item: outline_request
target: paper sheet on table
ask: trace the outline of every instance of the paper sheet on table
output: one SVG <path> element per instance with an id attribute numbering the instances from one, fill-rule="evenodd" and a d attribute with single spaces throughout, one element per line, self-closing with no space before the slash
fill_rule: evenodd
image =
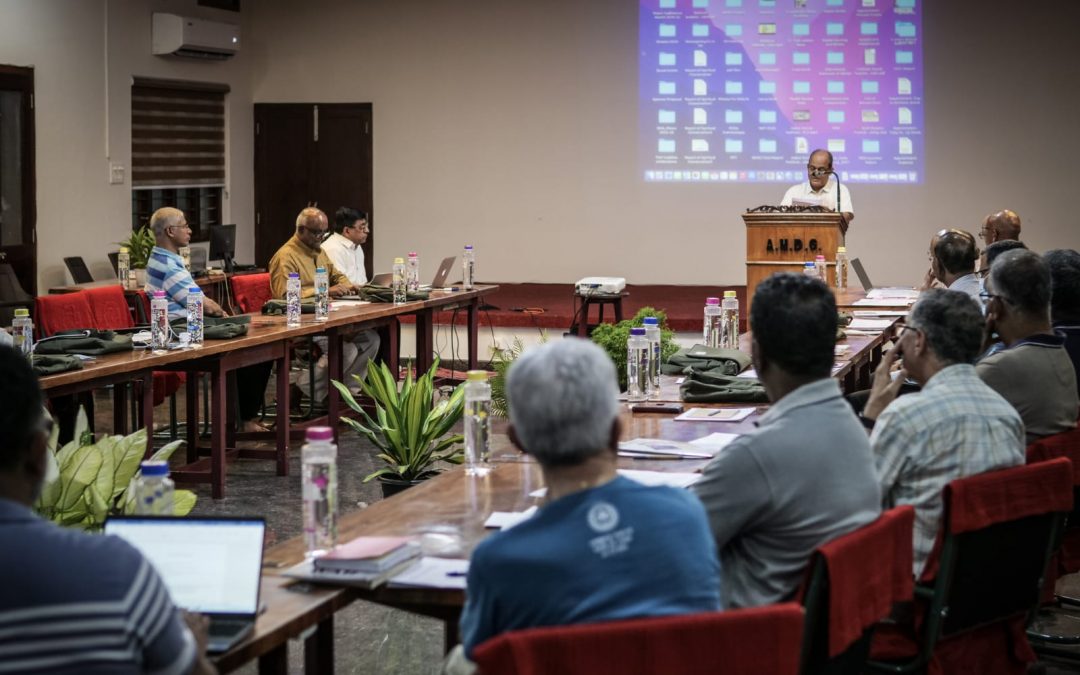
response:
<path id="1" fill-rule="evenodd" d="M 620 469 L 616 472 L 620 475 L 645 485 L 654 486 L 661 485 L 682 488 L 686 488 L 700 480 L 702 474 L 685 472 L 666 472 Z M 548 489 L 544 487 L 529 493 L 529 497 L 540 498 L 545 498 Z"/>
<path id="2" fill-rule="evenodd" d="M 895 307 L 907 307 L 913 304 L 914 300 L 899 298 L 889 298 L 877 299 L 863 298 L 854 302 L 852 306 Z"/>
<path id="3" fill-rule="evenodd" d="M 464 590 L 466 586 L 466 575 L 468 571 L 469 561 L 464 559 L 457 559 L 439 558 L 424 556 L 416 563 L 401 573 L 389 579 L 387 583 L 387 587 L 412 587 L 446 589 L 459 589 Z"/>
<path id="4" fill-rule="evenodd" d="M 850 345 L 841 345 L 839 344 L 834 346 L 834 356 L 841 356 L 847 353 L 850 349 Z"/>
<path id="5" fill-rule="evenodd" d="M 711 454 L 704 451 L 700 448 L 695 448 L 691 443 L 652 438 L 638 438 L 632 440 L 619 443 L 619 452 L 620 456 L 661 455 L 688 458 L 711 458 Z"/>
<path id="6" fill-rule="evenodd" d="M 890 327 L 894 321 L 893 319 L 877 319 L 863 318 L 855 317 L 851 322 L 847 328 L 864 331 L 875 331 L 880 332 Z"/>
<path id="7" fill-rule="evenodd" d="M 347 307 L 371 304 L 370 301 L 348 298 L 339 298 L 331 301 L 331 310 L 343 306 Z"/>
<path id="8" fill-rule="evenodd" d="M 716 432 L 707 436 L 690 441 L 690 445 L 707 451 L 711 456 L 715 456 L 720 451 L 737 438 L 739 434 Z"/>
<path id="9" fill-rule="evenodd" d="M 897 288 L 874 288 L 867 292 L 866 298 L 871 299 L 908 299 L 913 301 L 918 298 L 920 291 L 912 288 Z"/>
<path id="10" fill-rule="evenodd" d="M 757 375 L 755 369 L 751 367 L 739 373 L 736 377 L 739 378 L 756 379 Z"/>
<path id="11" fill-rule="evenodd" d="M 909 312 L 905 310 L 854 310 L 852 313 L 855 318 L 874 318 L 897 317 L 905 317 Z"/>
<path id="12" fill-rule="evenodd" d="M 508 512 L 496 511 L 492 513 L 484 523 L 484 528 L 495 529 L 509 529 L 526 520 L 532 516 L 538 510 L 535 505 L 524 511 L 518 512 Z"/>
<path id="13" fill-rule="evenodd" d="M 719 422 L 737 422 L 745 419 L 751 415 L 755 410 L 755 408 L 691 408 L 691 409 L 676 417 L 676 421 Z"/>

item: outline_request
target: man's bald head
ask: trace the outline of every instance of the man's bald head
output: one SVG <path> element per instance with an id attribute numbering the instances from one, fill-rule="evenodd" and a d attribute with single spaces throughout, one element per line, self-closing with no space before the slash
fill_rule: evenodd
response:
<path id="1" fill-rule="evenodd" d="M 321 249 L 321 243 L 329 231 L 328 219 L 325 213 L 316 207 L 306 207 L 298 215 L 296 221 L 296 236 L 299 241 L 309 248 L 317 251 Z"/>
<path id="2" fill-rule="evenodd" d="M 306 207 L 297 215 L 296 224 L 297 227 L 310 225 L 313 226 L 318 226 L 322 223 L 328 223 L 328 219 L 325 213 L 320 209 L 316 207 Z"/>
<path id="3" fill-rule="evenodd" d="M 984 240 L 988 244 L 1003 240 L 1019 240 L 1021 229 L 1021 220 L 1015 212 L 1006 209 L 987 216 L 980 234 Z"/>

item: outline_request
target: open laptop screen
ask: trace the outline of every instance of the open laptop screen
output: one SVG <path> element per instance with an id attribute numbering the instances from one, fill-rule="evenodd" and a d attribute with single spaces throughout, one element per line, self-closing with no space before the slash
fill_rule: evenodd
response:
<path id="1" fill-rule="evenodd" d="M 105 526 L 105 533 L 121 537 L 147 557 L 164 581 L 175 604 L 184 609 L 209 614 L 257 614 L 265 523 L 262 519 L 219 519 L 140 517 L 109 518 Z"/>

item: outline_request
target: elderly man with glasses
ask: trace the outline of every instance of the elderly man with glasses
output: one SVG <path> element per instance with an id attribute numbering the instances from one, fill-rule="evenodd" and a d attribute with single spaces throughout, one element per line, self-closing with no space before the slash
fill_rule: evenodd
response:
<path id="1" fill-rule="evenodd" d="M 844 217 L 841 230 L 846 234 L 848 225 L 854 218 L 854 214 L 850 196 L 846 186 L 840 185 L 837 174 L 833 171 L 833 157 L 830 151 L 818 149 L 811 153 L 807 166 L 807 181 L 793 186 L 787 190 L 781 203 L 783 206 L 800 205 L 817 205 L 832 211 L 840 211 Z"/>
<path id="2" fill-rule="evenodd" d="M 326 268 L 329 280 L 331 297 L 337 297 L 356 292 L 355 286 L 344 273 L 335 266 L 320 244 L 330 235 L 328 219 L 324 212 L 314 207 L 307 207 L 300 212 L 296 220 L 296 232 L 274 255 L 269 264 L 273 297 L 284 300 L 289 273 L 298 273 L 301 284 L 301 298 L 312 298 L 315 294 L 314 282 L 317 267 Z M 363 378 L 369 361 L 378 350 L 379 342 L 370 338 L 369 331 L 360 331 L 350 336 L 345 336 L 342 347 L 343 382 L 353 383 L 352 374 Z M 307 378 L 300 378 L 299 383 L 300 391 L 316 402 L 321 402 L 326 398 L 328 390 L 326 344 L 326 338 L 315 338 L 324 352 L 316 364 L 314 390 L 309 392 L 304 388 L 308 382 Z"/>
<path id="3" fill-rule="evenodd" d="M 942 509 L 942 489 L 952 480 L 1024 463 L 1024 424 L 1012 405 L 980 379 L 973 364 L 980 351 L 984 320 L 979 304 L 964 292 L 931 288 L 920 296 L 894 345 L 878 366 L 863 417 L 876 421 L 870 438 L 885 508 L 908 504 L 916 508 L 914 575 L 919 576 L 937 536 Z M 921 391 L 897 398 L 897 391 L 908 376 L 922 386 Z M 899 361 L 902 366 L 898 378 L 891 378 L 891 367 Z"/>

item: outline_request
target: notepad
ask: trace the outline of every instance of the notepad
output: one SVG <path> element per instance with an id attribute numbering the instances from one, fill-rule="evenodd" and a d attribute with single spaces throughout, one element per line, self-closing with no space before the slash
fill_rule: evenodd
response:
<path id="1" fill-rule="evenodd" d="M 637 438 L 632 440 L 619 443 L 619 452 L 620 456 L 633 457 L 650 456 L 654 455 L 693 459 L 710 458 L 713 453 L 706 452 L 700 448 L 694 448 L 690 443 L 653 438 Z"/>
<path id="2" fill-rule="evenodd" d="M 693 408 L 676 417 L 675 420 L 680 421 L 711 422 L 735 422 L 742 421 L 754 413 L 755 408 Z"/>
<path id="3" fill-rule="evenodd" d="M 510 512 L 496 511 L 491 514 L 484 523 L 484 527 L 488 529 L 499 529 L 504 530 L 509 529 L 530 518 L 536 512 L 538 507 L 535 505 L 524 511 L 518 512 Z"/>

